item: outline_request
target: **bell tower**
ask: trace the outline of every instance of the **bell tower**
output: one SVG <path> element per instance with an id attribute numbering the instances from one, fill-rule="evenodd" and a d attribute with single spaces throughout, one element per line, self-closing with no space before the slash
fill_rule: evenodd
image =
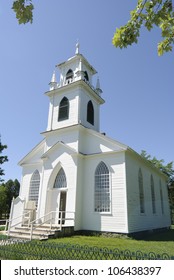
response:
<path id="1" fill-rule="evenodd" d="M 99 131 L 100 125 L 100 106 L 105 102 L 101 96 L 102 91 L 100 87 L 99 79 L 97 79 L 96 87 L 93 86 L 93 76 L 98 72 L 89 63 L 83 55 L 79 51 L 79 43 L 77 43 L 76 46 L 75 56 L 71 57 L 66 61 L 56 65 L 56 68 L 59 69 L 60 74 L 59 83 L 57 83 L 56 79 L 56 75 L 55 70 L 50 83 L 50 90 L 46 94 L 50 99 L 50 100 L 47 131 L 49 131 L 74 125 L 81 124 L 86 127 Z"/>

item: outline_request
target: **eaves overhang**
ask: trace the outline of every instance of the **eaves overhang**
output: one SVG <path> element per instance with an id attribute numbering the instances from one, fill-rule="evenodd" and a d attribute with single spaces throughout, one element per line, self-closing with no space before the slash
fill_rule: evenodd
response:
<path id="1" fill-rule="evenodd" d="M 18 164 L 19 165 L 21 166 L 24 165 L 27 160 L 28 160 L 40 150 L 44 148 L 43 147 L 45 143 L 45 139 L 44 139 L 36 145 L 32 150 L 19 161 Z"/>
<path id="2" fill-rule="evenodd" d="M 113 145 L 117 145 L 115 146 L 119 147 L 119 150 L 127 150 L 129 147 L 126 145 L 118 141 L 107 136 L 102 133 L 97 131 L 90 128 L 84 127 L 86 126 L 81 125 L 80 128 L 80 129 L 85 131 L 85 130 L 89 133 L 96 137 L 101 139 Z"/>
<path id="3" fill-rule="evenodd" d="M 168 180 L 168 176 L 165 174 L 153 164 L 148 160 L 143 157 L 138 153 L 134 150 L 129 147 L 127 150 L 127 152 L 131 154 L 138 159 L 143 162 L 144 162 L 144 164 L 150 168 L 151 168 L 157 172 L 164 177 L 165 177 L 166 181 Z"/>

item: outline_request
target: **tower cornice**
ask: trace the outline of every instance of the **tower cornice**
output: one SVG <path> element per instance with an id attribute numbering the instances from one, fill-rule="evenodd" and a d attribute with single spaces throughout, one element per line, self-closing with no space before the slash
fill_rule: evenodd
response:
<path id="1" fill-rule="evenodd" d="M 60 94 L 64 92 L 66 91 L 64 90 L 69 90 L 75 88 L 79 87 L 78 86 L 86 89 L 95 99 L 99 104 L 104 104 L 105 102 L 105 100 L 99 95 L 97 91 L 91 84 L 86 81 L 82 80 L 77 80 L 79 81 L 75 81 L 69 84 L 67 84 L 53 90 L 45 92 L 46 95 L 50 97 L 54 96 L 52 95 Z"/>

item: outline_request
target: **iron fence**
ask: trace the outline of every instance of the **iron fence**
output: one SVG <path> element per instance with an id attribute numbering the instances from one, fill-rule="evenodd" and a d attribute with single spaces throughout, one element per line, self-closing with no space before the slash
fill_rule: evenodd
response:
<path id="1" fill-rule="evenodd" d="M 116 248 L 112 250 L 108 248 L 104 248 L 84 246 L 61 243 L 56 244 L 53 242 L 47 243 L 46 241 L 45 243 L 37 241 L 29 241 L 8 239 L 0 240 L 0 259 L 4 259 L 29 260 L 170 260 L 174 258 L 165 253 L 161 254 L 157 254 L 153 252 L 145 253 L 141 251 L 132 252 L 129 250 L 121 250 Z"/>

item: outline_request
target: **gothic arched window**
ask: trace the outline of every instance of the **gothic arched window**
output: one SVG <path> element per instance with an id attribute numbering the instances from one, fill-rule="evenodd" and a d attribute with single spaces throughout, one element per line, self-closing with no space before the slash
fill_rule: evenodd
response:
<path id="1" fill-rule="evenodd" d="M 145 213 L 145 209 L 144 194 L 143 179 L 143 177 L 142 172 L 140 167 L 138 175 L 139 191 L 140 208 L 140 213 Z"/>
<path id="2" fill-rule="evenodd" d="M 93 101 L 89 101 L 87 105 L 87 121 L 93 125 L 94 125 L 94 108 L 92 102 Z"/>
<path id="3" fill-rule="evenodd" d="M 164 206 L 163 197 L 163 193 L 162 189 L 161 180 L 159 181 L 160 187 L 160 195 L 161 205 L 161 209 L 163 215 L 164 213 Z"/>
<path id="4" fill-rule="evenodd" d="M 89 81 L 89 77 L 87 71 L 84 71 L 84 77 L 86 81 Z"/>
<path id="5" fill-rule="evenodd" d="M 69 101 L 65 96 L 61 101 L 59 106 L 59 110 L 58 121 L 60 121 L 65 120 L 69 118 Z"/>
<path id="6" fill-rule="evenodd" d="M 69 82 L 70 82 L 70 79 L 72 81 L 74 75 L 72 69 L 69 69 L 67 73 L 66 74 L 66 81 Z"/>
<path id="7" fill-rule="evenodd" d="M 152 204 L 152 211 L 154 215 L 156 212 L 156 204 L 155 193 L 154 182 L 152 174 L 151 177 L 151 190 Z"/>
<path id="8" fill-rule="evenodd" d="M 66 176 L 64 171 L 63 168 L 61 168 L 58 173 L 55 180 L 53 188 L 65 188 L 67 187 Z"/>
<path id="9" fill-rule="evenodd" d="M 38 170 L 35 170 L 33 174 L 32 175 L 30 182 L 29 198 L 29 201 L 35 201 L 36 205 L 37 208 L 38 202 L 39 193 L 40 181 L 40 175 Z"/>
<path id="10" fill-rule="evenodd" d="M 98 165 L 95 171 L 95 195 L 94 202 L 95 200 L 94 207 L 95 212 L 110 212 L 110 189 L 109 170 L 105 163 L 101 161 Z"/>

